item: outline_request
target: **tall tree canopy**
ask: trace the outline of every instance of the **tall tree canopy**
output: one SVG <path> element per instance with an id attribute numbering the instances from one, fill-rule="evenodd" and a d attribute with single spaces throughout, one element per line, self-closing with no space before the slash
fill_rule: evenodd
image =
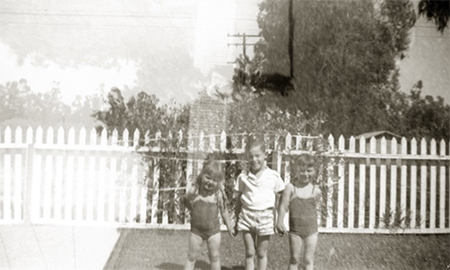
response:
<path id="1" fill-rule="evenodd" d="M 291 90 L 288 98 L 280 97 L 271 100 L 284 109 L 301 110 L 308 117 L 321 113 L 326 115 L 325 133 L 350 135 L 378 129 L 389 129 L 396 123 L 390 118 L 389 103 L 394 102 L 396 75 L 396 61 L 401 59 L 408 48 L 408 31 L 415 22 L 414 8 L 409 0 L 387 0 L 377 7 L 371 0 L 345 1 L 317 1 L 294 1 L 292 9 L 294 26 L 293 33 L 293 78 L 291 78 Z M 244 62 L 237 70 L 235 80 L 236 85 L 244 85 L 258 93 L 263 93 L 268 91 L 285 92 L 284 85 L 276 84 L 259 86 L 253 82 L 261 78 L 260 74 L 279 74 L 279 76 L 290 76 L 290 64 L 288 50 L 289 30 L 289 0 L 266 0 L 261 3 L 258 21 L 262 38 L 255 46 L 255 56 L 248 63 Z"/>

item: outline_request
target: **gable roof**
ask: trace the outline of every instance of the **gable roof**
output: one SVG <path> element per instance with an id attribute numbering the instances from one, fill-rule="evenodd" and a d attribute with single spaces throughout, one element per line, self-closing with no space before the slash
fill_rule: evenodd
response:
<path id="1" fill-rule="evenodd" d="M 364 136 L 364 138 L 369 139 L 373 137 L 378 137 L 382 135 L 389 135 L 393 137 L 399 138 L 400 140 L 401 136 L 396 134 L 389 131 L 375 131 L 373 132 L 369 132 L 365 133 L 355 136 L 355 139 L 359 139 Z"/>

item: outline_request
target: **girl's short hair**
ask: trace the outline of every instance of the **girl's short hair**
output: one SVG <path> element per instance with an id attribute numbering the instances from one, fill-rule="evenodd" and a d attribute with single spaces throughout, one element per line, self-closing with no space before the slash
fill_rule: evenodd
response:
<path id="1" fill-rule="evenodd" d="M 305 153 L 297 156 L 291 156 L 291 162 L 290 166 L 291 176 L 295 179 L 299 177 L 300 176 L 300 172 L 307 168 L 315 167 L 315 159 L 312 155 Z"/>
<path id="2" fill-rule="evenodd" d="M 259 146 L 262 151 L 265 152 L 265 142 L 263 136 L 255 134 L 249 134 L 247 138 L 246 147 L 245 146 L 245 151 L 248 152 L 253 148 Z"/>
<path id="3" fill-rule="evenodd" d="M 313 167 L 315 164 L 315 160 L 313 156 L 307 153 L 304 153 L 300 155 L 299 156 L 294 158 L 294 161 L 295 165 L 300 166 Z"/>
<path id="4" fill-rule="evenodd" d="M 196 182 L 197 186 L 200 188 L 203 175 L 206 174 L 214 180 L 218 182 L 218 188 L 224 179 L 224 173 L 222 164 L 220 162 L 213 160 L 207 160 L 204 164 L 202 169 L 198 176 L 197 175 Z"/>

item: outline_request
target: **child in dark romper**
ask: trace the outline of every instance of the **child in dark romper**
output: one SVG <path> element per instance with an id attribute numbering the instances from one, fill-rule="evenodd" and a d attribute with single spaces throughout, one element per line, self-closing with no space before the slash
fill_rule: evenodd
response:
<path id="1" fill-rule="evenodd" d="M 315 175 L 314 158 L 308 154 L 301 154 L 291 165 L 296 173 L 293 173 L 293 181 L 287 184 L 282 196 L 277 223 L 277 229 L 282 234 L 287 231 L 284 225 L 284 217 L 287 211 L 289 211 L 289 229 L 290 257 L 289 270 L 293 269 L 297 270 L 300 260 L 301 250 L 303 241 L 305 251 L 304 256 L 305 270 L 311 270 L 314 266 L 314 255 L 317 243 L 318 237 L 317 208 L 316 202 L 320 200 L 321 194 L 320 188 L 312 183 Z"/>
<path id="2" fill-rule="evenodd" d="M 201 172 L 198 176 L 195 184 L 188 185 L 184 200 L 186 207 L 191 211 L 191 229 L 189 243 L 188 259 L 185 265 L 185 270 L 190 270 L 194 269 L 195 263 L 200 254 L 202 245 L 206 240 L 210 261 L 211 269 L 220 269 L 220 245 L 221 239 L 220 228 L 219 211 L 222 216 L 222 218 L 230 233 L 232 235 L 233 230 L 227 208 L 225 195 L 221 187 L 224 176 L 221 164 L 216 161 L 208 161 L 204 166 Z"/>

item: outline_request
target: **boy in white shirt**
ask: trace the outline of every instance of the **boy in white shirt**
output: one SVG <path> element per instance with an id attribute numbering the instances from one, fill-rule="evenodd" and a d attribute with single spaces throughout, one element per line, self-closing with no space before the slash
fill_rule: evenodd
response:
<path id="1" fill-rule="evenodd" d="M 246 253 L 245 265 L 247 270 L 251 270 L 255 269 L 254 260 L 255 254 L 257 259 L 257 265 L 259 270 L 265 270 L 267 266 L 267 253 L 270 236 L 275 233 L 276 215 L 280 198 L 285 186 L 283 181 L 277 172 L 267 167 L 265 161 L 266 158 L 264 140 L 255 136 L 250 136 L 246 146 L 246 151 L 249 161 L 249 170 L 242 172 L 238 177 L 234 189 L 237 194 L 237 198 L 235 210 L 235 215 L 237 218 L 235 229 L 243 232 L 243 237 Z"/>

